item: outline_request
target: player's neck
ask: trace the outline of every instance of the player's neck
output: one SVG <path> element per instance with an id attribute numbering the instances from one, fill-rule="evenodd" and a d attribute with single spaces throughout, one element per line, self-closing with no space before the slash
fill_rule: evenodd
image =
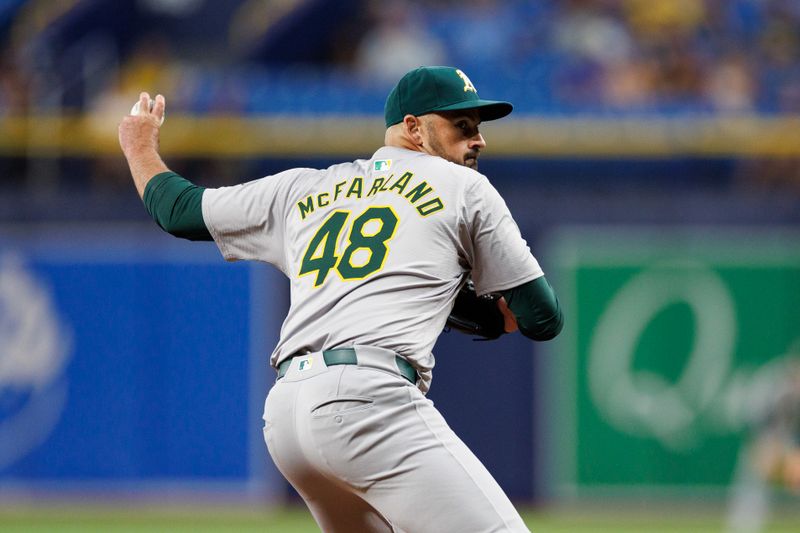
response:
<path id="1" fill-rule="evenodd" d="M 386 130 L 384 142 L 385 146 L 389 146 L 396 147 L 419 152 L 423 151 L 422 147 L 416 144 L 405 132 L 402 128 L 391 127 Z"/>

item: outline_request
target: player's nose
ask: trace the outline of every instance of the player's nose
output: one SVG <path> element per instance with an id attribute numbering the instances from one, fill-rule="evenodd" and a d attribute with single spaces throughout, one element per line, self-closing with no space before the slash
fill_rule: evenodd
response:
<path id="1" fill-rule="evenodd" d="M 483 150 L 487 144 L 482 134 L 478 132 L 474 137 L 470 139 L 469 148 L 475 150 L 475 149 L 479 150 Z"/>

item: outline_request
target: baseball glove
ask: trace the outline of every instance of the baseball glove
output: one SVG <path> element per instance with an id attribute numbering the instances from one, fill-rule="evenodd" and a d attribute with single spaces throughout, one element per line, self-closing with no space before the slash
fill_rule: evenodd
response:
<path id="1" fill-rule="evenodd" d="M 477 295 L 472 280 L 468 280 L 461 288 L 456 297 L 453 309 L 448 317 L 446 324 L 448 328 L 470 335 L 475 335 L 482 338 L 476 340 L 494 340 L 504 334 L 504 318 L 496 303 L 501 296 L 497 294 L 490 294 L 482 296 Z"/>

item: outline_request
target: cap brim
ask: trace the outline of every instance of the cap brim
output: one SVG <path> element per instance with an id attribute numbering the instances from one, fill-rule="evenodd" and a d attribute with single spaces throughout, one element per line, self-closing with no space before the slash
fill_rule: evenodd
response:
<path id="1" fill-rule="evenodd" d="M 510 102 L 485 100 L 480 99 L 461 102 L 445 106 L 439 107 L 431 111 L 448 111 L 474 109 L 478 109 L 482 121 L 487 121 L 499 119 L 505 117 L 513 111 L 513 106 Z"/>

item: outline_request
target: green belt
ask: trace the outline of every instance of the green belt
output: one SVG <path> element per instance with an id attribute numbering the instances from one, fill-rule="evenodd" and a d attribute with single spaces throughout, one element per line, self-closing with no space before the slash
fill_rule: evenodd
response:
<path id="1" fill-rule="evenodd" d="M 347 364 L 358 364 L 357 357 L 355 350 L 351 348 L 343 348 L 339 349 L 326 350 L 322 352 L 326 366 L 342 365 Z M 402 376 L 413 384 L 416 384 L 417 375 L 416 371 L 408 361 L 398 356 L 395 356 L 396 363 Z M 278 366 L 278 379 L 283 378 L 290 366 L 292 359 L 298 356 L 293 356 L 281 362 Z"/>

